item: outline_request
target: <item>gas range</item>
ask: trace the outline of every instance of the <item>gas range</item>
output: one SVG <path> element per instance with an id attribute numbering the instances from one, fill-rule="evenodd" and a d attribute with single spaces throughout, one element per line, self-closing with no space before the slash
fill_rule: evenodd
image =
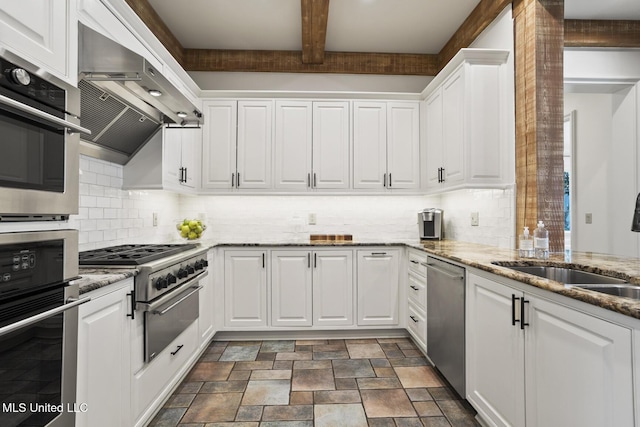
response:
<path id="1" fill-rule="evenodd" d="M 133 244 L 131 245 L 122 245 L 81 252 L 79 256 L 79 263 L 81 267 L 119 268 L 126 267 L 134 268 L 139 271 L 135 278 L 136 302 L 148 303 L 171 291 L 176 289 L 206 272 L 208 265 L 206 256 L 207 248 L 196 244 Z"/>

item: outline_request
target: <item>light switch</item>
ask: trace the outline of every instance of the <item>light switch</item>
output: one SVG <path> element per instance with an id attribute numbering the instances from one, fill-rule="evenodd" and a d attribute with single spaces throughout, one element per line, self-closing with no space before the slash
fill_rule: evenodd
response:
<path id="1" fill-rule="evenodd" d="M 585 223 L 588 224 L 592 224 L 592 213 L 586 213 L 585 216 Z"/>
<path id="2" fill-rule="evenodd" d="M 308 218 L 308 224 L 311 225 L 316 225 L 316 214 L 314 213 L 309 213 Z"/>
<path id="3" fill-rule="evenodd" d="M 153 212 L 153 227 L 157 227 L 158 225 L 158 214 L 157 212 Z"/>
<path id="4" fill-rule="evenodd" d="M 471 226 L 479 226 L 479 212 L 472 212 L 471 215 Z"/>

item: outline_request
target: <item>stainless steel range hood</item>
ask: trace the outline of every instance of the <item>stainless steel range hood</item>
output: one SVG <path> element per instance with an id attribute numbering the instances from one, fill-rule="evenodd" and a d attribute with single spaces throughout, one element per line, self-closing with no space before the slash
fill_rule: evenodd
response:
<path id="1" fill-rule="evenodd" d="M 118 163 L 125 164 L 159 129 L 165 123 L 174 123 L 180 125 L 198 125 L 203 122 L 201 113 L 187 97 L 171 83 L 143 57 L 83 24 L 79 24 L 79 87 L 81 91 L 81 125 L 93 131 L 91 136 L 83 137 L 80 148 L 81 153 Z M 149 91 L 159 91 L 160 96 L 152 96 Z"/>

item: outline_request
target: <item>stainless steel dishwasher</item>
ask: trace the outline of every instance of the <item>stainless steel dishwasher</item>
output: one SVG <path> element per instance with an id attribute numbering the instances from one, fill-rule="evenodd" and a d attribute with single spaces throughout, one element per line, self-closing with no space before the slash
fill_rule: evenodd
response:
<path id="1" fill-rule="evenodd" d="M 427 263 L 427 354 L 436 367 L 462 398 L 466 398 L 465 389 L 465 269 L 460 267 L 428 256 Z"/>

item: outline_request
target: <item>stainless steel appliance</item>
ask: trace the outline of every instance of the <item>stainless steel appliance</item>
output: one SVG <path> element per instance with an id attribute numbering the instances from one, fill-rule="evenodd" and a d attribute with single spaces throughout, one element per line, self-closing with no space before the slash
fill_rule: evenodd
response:
<path id="1" fill-rule="evenodd" d="M 432 208 L 428 208 L 418 212 L 418 220 L 420 239 L 431 239 L 440 240 L 444 237 L 443 220 L 443 211 L 440 209 Z"/>
<path id="2" fill-rule="evenodd" d="M 79 62 L 82 115 L 81 124 L 92 131 L 91 137 L 82 138 L 80 152 L 87 155 L 122 164 L 126 163 L 165 123 L 194 126 L 203 122 L 202 115 L 195 105 L 182 92 L 143 57 L 87 26 L 79 24 Z"/>
<path id="3" fill-rule="evenodd" d="M 5 50 L 0 49 L 0 153 L 0 221 L 26 220 L 67 219 L 68 215 L 78 212 L 78 181 L 79 159 L 78 152 L 79 132 L 90 132 L 79 125 L 80 91 Z"/>
<path id="4" fill-rule="evenodd" d="M 199 290 L 201 286 L 197 283 L 208 274 L 208 263 L 206 257 L 207 248 L 194 244 L 179 244 L 175 245 L 124 245 L 88 251 L 80 253 L 80 265 L 85 266 L 116 267 L 135 267 L 139 273 L 134 277 L 136 311 L 144 316 L 144 358 L 146 363 L 152 360 L 199 316 Z"/>
<path id="5" fill-rule="evenodd" d="M 437 368 L 462 398 L 466 398 L 465 389 L 465 269 L 460 267 L 428 256 L 427 261 L 427 348 L 428 356 Z"/>
<path id="6" fill-rule="evenodd" d="M 75 425 L 78 305 L 87 302 L 88 298 L 78 300 L 78 285 L 73 282 L 78 273 L 78 235 L 76 230 L 11 233 L 0 234 L 0 398 L 2 406 L 0 413 L 0 423 L 3 427 L 20 426 L 35 426 L 66 427 Z"/>

